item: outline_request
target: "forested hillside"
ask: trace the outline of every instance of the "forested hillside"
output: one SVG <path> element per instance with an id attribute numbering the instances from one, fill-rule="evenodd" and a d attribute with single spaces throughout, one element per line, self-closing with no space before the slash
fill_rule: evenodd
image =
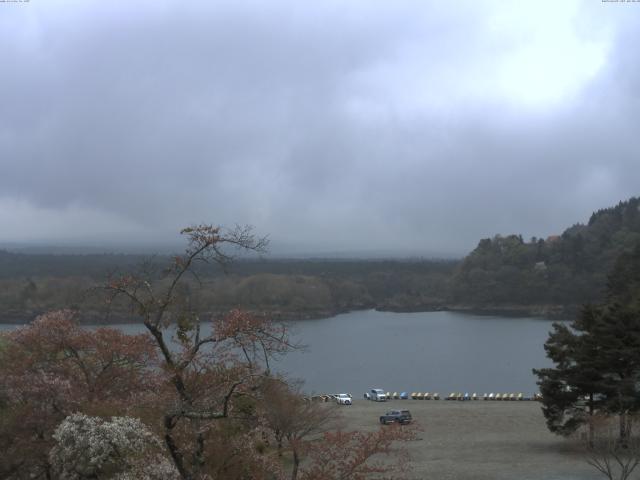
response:
<path id="1" fill-rule="evenodd" d="M 567 229 L 560 235 L 542 239 L 532 238 L 526 242 L 520 235 L 498 236 L 481 240 L 475 250 L 463 260 L 453 276 L 451 284 L 451 298 L 453 303 L 481 308 L 536 305 L 543 309 L 569 308 L 585 303 L 602 301 L 607 275 L 618 257 L 640 243 L 640 199 L 632 198 L 613 207 L 600 210 L 592 214 L 587 224 L 577 224 Z"/>
<path id="2" fill-rule="evenodd" d="M 579 304 L 602 301 L 608 273 L 618 257 L 640 243 L 640 199 L 632 198 L 615 206 L 593 213 L 587 224 L 576 224 L 557 236 L 525 240 L 519 235 L 497 236 L 481 240 L 476 249 L 461 261 L 413 259 L 399 260 L 352 260 L 248 259 L 235 261 L 226 273 L 221 269 L 196 269 L 204 288 L 198 288 L 195 277 L 186 285 L 194 291 L 193 297 L 213 312 L 239 307 L 287 318 L 303 318 L 329 316 L 339 312 L 367 308 L 400 311 L 451 309 L 572 317 Z M 104 305 L 101 295 L 95 295 L 91 287 L 100 283 L 111 273 L 130 271 L 138 264 L 153 270 L 160 276 L 167 257 L 145 257 L 137 255 L 29 255 L 0 251 L 0 319 L 5 322 L 30 320 L 37 314 L 53 309 L 67 307 L 81 309 L 86 321 L 126 321 L 129 316 L 127 310 L 118 305 Z"/>
<path id="3" fill-rule="evenodd" d="M 252 260 L 236 260 L 225 272 L 219 268 L 196 268 L 197 278 L 191 277 L 184 287 L 191 289 L 194 301 L 201 302 L 208 311 L 217 312 L 239 307 L 255 311 L 264 311 L 281 318 L 302 318 L 330 316 L 339 312 L 368 308 L 401 309 L 419 310 L 445 306 L 448 296 L 448 280 L 458 261 L 428 260 L 415 259 L 409 260 Z M 70 308 L 83 311 L 81 321 L 100 322 L 128 321 L 129 313 L 122 305 L 115 304 L 105 305 L 101 294 L 93 288 L 104 281 L 109 274 L 135 270 L 136 264 L 155 271 L 158 277 L 163 276 L 162 265 L 168 258 L 159 256 L 144 261 L 144 257 L 131 255 L 29 255 L 0 252 L 0 322 L 21 322 L 31 320 L 36 315 L 53 309 Z"/>

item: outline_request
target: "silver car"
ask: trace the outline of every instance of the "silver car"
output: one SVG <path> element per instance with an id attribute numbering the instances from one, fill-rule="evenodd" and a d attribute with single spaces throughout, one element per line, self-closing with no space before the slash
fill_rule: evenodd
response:
<path id="1" fill-rule="evenodd" d="M 386 393 L 381 389 L 377 388 L 373 389 L 371 389 L 369 393 L 370 399 L 374 401 L 386 401 L 387 399 Z"/>

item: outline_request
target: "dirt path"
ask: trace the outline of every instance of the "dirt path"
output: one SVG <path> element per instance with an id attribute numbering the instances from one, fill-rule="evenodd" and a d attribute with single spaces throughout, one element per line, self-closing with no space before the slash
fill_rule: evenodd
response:
<path id="1" fill-rule="evenodd" d="M 459 480 L 594 480 L 602 478 L 587 464 L 574 443 L 549 433 L 546 427 L 538 402 L 452 401 L 395 400 L 384 403 L 356 400 L 351 407 L 341 407 L 347 429 L 369 430 L 378 428 L 378 417 L 387 410 L 395 408 L 409 409 L 423 430 L 418 440 L 409 445 L 413 466 L 412 479 Z"/>

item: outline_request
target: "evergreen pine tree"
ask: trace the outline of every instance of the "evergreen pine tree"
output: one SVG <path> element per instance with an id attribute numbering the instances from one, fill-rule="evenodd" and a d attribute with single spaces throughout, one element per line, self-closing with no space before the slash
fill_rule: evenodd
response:
<path id="1" fill-rule="evenodd" d="M 547 355 L 554 363 L 556 367 L 535 370 L 543 398 L 543 410 L 549 430 L 566 436 L 575 431 L 579 426 L 588 422 L 588 417 L 596 412 L 618 416 L 620 421 L 620 439 L 625 441 L 629 434 L 629 416 L 640 411 L 640 244 L 631 253 L 620 255 L 609 278 L 606 304 L 596 306 L 585 306 L 580 314 L 570 326 L 554 323 L 554 330 L 545 344 Z"/>

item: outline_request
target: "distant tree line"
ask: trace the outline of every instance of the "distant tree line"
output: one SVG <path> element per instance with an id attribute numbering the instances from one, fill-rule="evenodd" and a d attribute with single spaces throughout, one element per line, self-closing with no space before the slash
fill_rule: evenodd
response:
<path id="1" fill-rule="evenodd" d="M 230 266 L 227 275 L 194 268 L 197 277 L 186 279 L 183 288 L 194 290 L 194 297 L 206 310 L 223 312 L 239 307 L 258 312 L 266 311 L 273 315 L 289 318 L 324 317 L 345 311 L 369 308 L 404 309 L 418 310 L 446 304 L 448 292 L 448 281 L 458 261 L 413 259 L 409 260 L 245 260 L 239 259 Z M 70 308 L 83 312 L 82 321 L 124 321 L 131 318 L 125 306 L 117 302 L 107 307 L 99 295 L 94 295 L 93 288 L 108 274 L 139 269 L 139 264 L 160 278 L 162 274 L 162 262 L 170 261 L 170 257 L 160 256 L 142 261 L 142 257 L 121 255 L 29 255 L 0 252 L 0 317 L 7 321 L 25 321 L 51 309 Z"/>
<path id="2" fill-rule="evenodd" d="M 328 316 L 345 311 L 370 308 L 395 311 L 421 311 L 439 309 L 462 309 L 482 311 L 515 311 L 572 318 L 582 303 L 603 301 L 607 275 L 618 256 L 633 249 L 640 241 L 640 199 L 632 198 L 615 206 L 593 213 L 588 223 L 573 225 L 560 235 L 526 240 L 520 235 L 497 236 L 480 240 L 478 246 L 462 260 L 408 259 L 404 260 L 312 259 L 237 259 L 226 275 L 194 267 L 199 280 L 193 279 L 183 287 L 194 289 L 201 281 L 206 288 L 197 288 L 199 301 L 211 311 L 225 311 L 239 307 L 254 311 L 263 311 L 286 318 L 303 318 Z M 127 320 L 127 311 L 118 304 L 110 305 L 107 311 L 100 298 L 90 294 L 92 288 L 107 274 L 133 270 L 139 264 L 159 274 L 170 256 L 158 256 L 147 259 L 139 255 L 29 255 L 0 251 L 0 317 L 5 321 L 25 321 L 51 309 L 72 308 L 83 311 L 83 321 Z"/>

